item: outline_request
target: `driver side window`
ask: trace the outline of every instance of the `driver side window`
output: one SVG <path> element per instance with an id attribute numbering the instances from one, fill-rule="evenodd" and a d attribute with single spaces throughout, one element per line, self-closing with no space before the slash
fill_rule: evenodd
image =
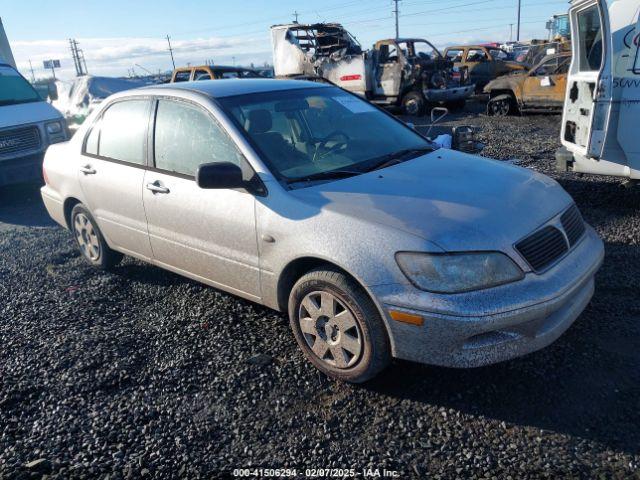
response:
<path id="1" fill-rule="evenodd" d="M 546 76 L 553 75 L 558 68 L 558 58 L 553 59 L 549 60 L 538 67 L 535 72 L 535 76 Z"/>
<path id="2" fill-rule="evenodd" d="M 154 145 L 155 167 L 164 171 L 194 177 L 199 165 L 207 163 L 222 162 L 229 162 L 240 165 L 242 156 L 233 142 L 219 124 L 203 109 L 185 102 L 169 100 L 159 100 L 157 108 L 154 135 Z"/>

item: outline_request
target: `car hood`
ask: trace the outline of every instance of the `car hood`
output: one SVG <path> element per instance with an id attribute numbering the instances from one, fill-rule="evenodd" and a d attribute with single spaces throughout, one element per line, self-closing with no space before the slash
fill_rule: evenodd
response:
<path id="1" fill-rule="evenodd" d="M 39 102 L 25 103 L 13 105 L 0 106 L 0 128 L 4 128 L 42 122 L 44 121 L 62 119 L 61 113 L 44 100 Z"/>
<path id="2" fill-rule="evenodd" d="M 501 250 L 508 248 L 570 205 L 573 200 L 555 181 L 539 173 L 506 163 L 444 149 L 440 150 L 388 168 L 349 178 L 291 191 L 293 196 L 310 206 L 354 219 L 401 230 L 423 238 L 448 251 L 479 250 Z"/>

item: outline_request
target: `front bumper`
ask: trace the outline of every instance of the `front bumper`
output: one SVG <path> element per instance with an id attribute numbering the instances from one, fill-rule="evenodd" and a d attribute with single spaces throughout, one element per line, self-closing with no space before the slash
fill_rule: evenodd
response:
<path id="1" fill-rule="evenodd" d="M 472 84 L 459 87 L 443 89 L 424 89 L 423 93 L 427 101 L 434 102 L 449 102 L 463 100 L 472 95 L 475 89 L 475 85 Z"/>
<path id="2" fill-rule="evenodd" d="M 0 160 L 0 186 L 29 182 L 42 181 L 42 165 L 44 156 L 44 152 L 38 153 L 8 160 Z"/>
<path id="3" fill-rule="evenodd" d="M 446 310 L 442 299 L 408 285 L 384 285 L 370 288 L 383 307 L 390 335 L 394 357 L 422 363 L 451 367 L 476 367 L 503 361 L 535 351 L 549 345 L 565 332 L 587 306 L 594 292 L 594 276 L 604 259 L 604 246 L 592 227 L 587 227 L 586 233 L 576 247 L 558 264 L 543 274 L 528 273 L 523 280 L 484 291 L 480 301 L 478 293 L 447 295 Z M 391 309 L 421 316 L 425 321 L 421 327 L 392 320 L 387 312 Z"/>

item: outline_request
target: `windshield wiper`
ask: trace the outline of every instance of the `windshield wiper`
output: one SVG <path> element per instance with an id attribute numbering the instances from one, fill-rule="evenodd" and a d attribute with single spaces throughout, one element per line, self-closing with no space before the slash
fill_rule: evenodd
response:
<path id="1" fill-rule="evenodd" d="M 349 170 L 330 170 L 328 171 L 318 172 L 306 176 L 288 179 L 287 182 L 289 184 L 301 182 L 308 182 L 318 180 L 327 180 L 334 179 L 347 178 L 353 176 L 362 174 L 363 172 L 359 171 Z"/>
<path id="2" fill-rule="evenodd" d="M 417 157 L 424 153 L 435 151 L 431 145 L 422 147 L 403 149 L 381 157 L 379 157 L 379 161 L 366 171 L 372 171 L 382 169 L 402 162 L 402 161 Z"/>

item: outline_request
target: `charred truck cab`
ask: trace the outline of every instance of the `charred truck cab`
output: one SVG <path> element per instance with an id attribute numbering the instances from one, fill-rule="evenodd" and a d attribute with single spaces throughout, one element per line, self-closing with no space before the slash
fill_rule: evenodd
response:
<path id="1" fill-rule="evenodd" d="M 427 40 L 413 38 L 380 40 L 371 49 L 365 52 L 355 38 L 338 23 L 321 23 L 317 24 L 300 24 L 278 25 L 271 28 L 275 75 L 279 77 L 320 76 L 345 89 L 362 96 L 379 105 L 402 107 L 405 114 L 416 115 L 424 114 L 427 104 L 442 104 L 453 109 L 463 108 L 467 98 L 474 92 L 474 85 L 470 83 L 466 69 L 455 67 L 452 61 L 446 58 Z"/>
<path id="2" fill-rule="evenodd" d="M 556 154 L 558 169 L 569 171 L 626 177 L 629 185 L 640 181 L 640 140 L 637 135 L 640 122 L 640 36 L 639 15 L 640 5 L 637 0 L 574 0 L 569 12 L 573 42 L 573 59 L 570 67 L 562 123 L 561 139 L 563 147 Z"/>

